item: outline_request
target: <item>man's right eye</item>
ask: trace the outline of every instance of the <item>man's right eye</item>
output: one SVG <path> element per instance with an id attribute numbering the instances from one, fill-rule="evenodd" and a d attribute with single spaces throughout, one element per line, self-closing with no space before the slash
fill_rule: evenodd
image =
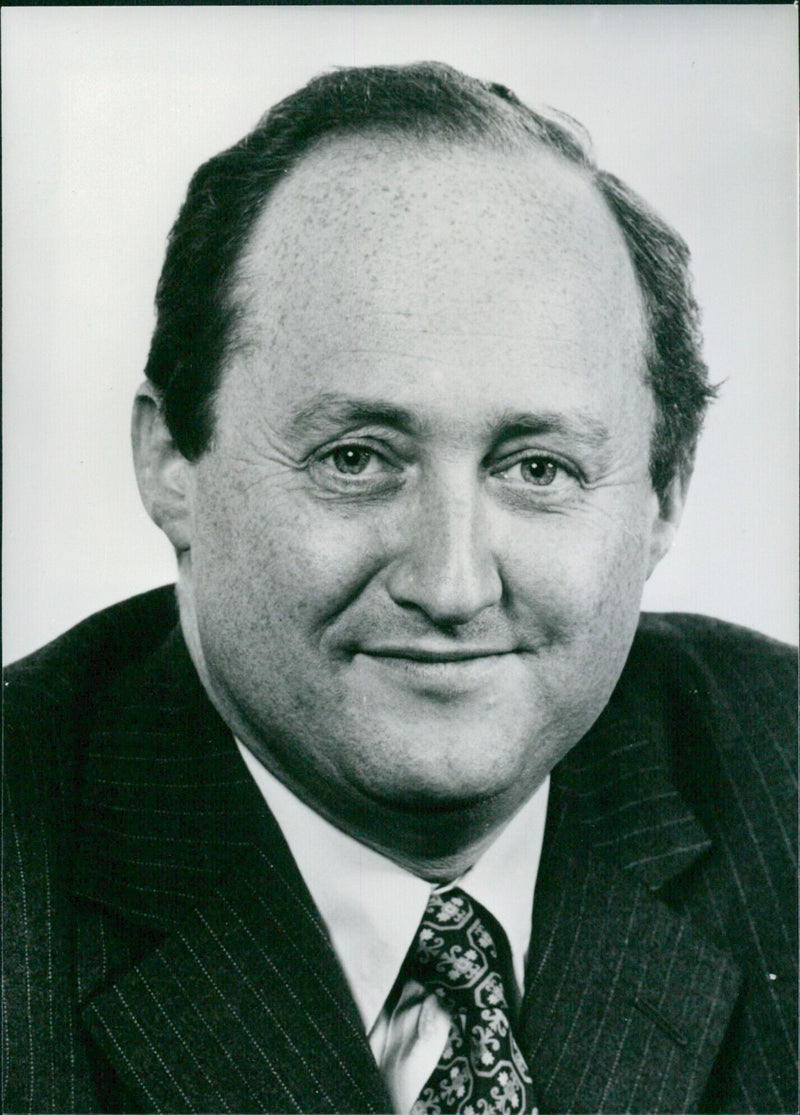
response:
<path id="1" fill-rule="evenodd" d="M 359 492 L 372 493 L 395 487 L 401 478 L 402 468 L 394 458 L 369 444 L 361 442 L 347 442 L 319 452 L 310 462 L 310 474 L 321 487 L 334 491 L 355 493 Z"/>

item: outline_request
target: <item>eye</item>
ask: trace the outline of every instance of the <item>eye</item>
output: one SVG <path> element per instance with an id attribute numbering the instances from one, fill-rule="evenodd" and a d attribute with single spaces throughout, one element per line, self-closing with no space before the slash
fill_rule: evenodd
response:
<path id="1" fill-rule="evenodd" d="M 345 475 L 361 475 L 374 460 L 376 455 L 371 449 L 362 445 L 346 445 L 335 448 L 330 454 L 328 458 L 336 470 Z"/>
<path id="2" fill-rule="evenodd" d="M 523 486 L 543 488 L 552 486 L 558 482 L 574 478 L 575 474 L 560 460 L 547 454 L 529 452 L 524 455 L 519 455 L 509 463 L 505 463 L 496 470 L 495 474 L 513 483 Z"/>
<path id="3" fill-rule="evenodd" d="M 346 494 L 377 494 L 396 486 L 402 475 L 402 466 L 389 447 L 379 449 L 368 442 L 350 441 L 321 450 L 309 461 L 309 474 L 321 489 Z"/>
<path id="4" fill-rule="evenodd" d="M 549 486 L 556 480 L 561 466 L 552 458 L 540 456 L 534 456 L 518 462 L 523 480 L 538 486 Z"/>

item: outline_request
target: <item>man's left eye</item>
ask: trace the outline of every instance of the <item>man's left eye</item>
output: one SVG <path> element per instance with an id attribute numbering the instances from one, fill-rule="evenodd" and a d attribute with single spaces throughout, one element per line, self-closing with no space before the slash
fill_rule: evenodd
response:
<path id="1" fill-rule="evenodd" d="M 550 458 L 544 457 L 531 457 L 519 462 L 521 473 L 524 480 L 538 486 L 547 486 L 553 483 L 557 478 L 560 467 L 557 462 Z"/>
<path id="2" fill-rule="evenodd" d="M 522 457 L 499 471 L 502 476 L 529 485 L 540 487 L 547 487 L 553 485 L 560 477 L 565 478 L 569 475 L 569 470 L 557 460 L 551 457 L 539 454 Z"/>
<path id="3" fill-rule="evenodd" d="M 344 475 L 360 475 L 372 464 L 376 463 L 376 455 L 374 451 L 363 445 L 348 445 L 336 448 L 329 455 L 329 460 L 337 471 Z"/>

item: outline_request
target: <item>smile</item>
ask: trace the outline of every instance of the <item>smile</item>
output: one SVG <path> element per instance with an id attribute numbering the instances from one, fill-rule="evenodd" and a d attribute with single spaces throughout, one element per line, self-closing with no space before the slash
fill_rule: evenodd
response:
<path id="1" fill-rule="evenodd" d="M 354 662 L 362 661 L 376 681 L 381 679 L 439 700 L 448 700 L 492 689 L 515 656 L 514 651 L 477 648 L 423 648 L 417 647 L 365 649 L 356 653 Z"/>
<path id="2" fill-rule="evenodd" d="M 374 658 L 404 661 L 423 664 L 451 664 L 472 663 L 482 660 L 499 658 L 512 653 L 511 649 L 456 648 L 392 647 L 389 648 L 365 649 L 359 652 Z"/>

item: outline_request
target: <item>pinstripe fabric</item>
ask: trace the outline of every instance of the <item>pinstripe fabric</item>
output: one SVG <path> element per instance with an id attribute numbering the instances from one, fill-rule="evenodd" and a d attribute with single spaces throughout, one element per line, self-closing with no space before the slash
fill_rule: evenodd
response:
<path id="1" fill-rule="evenodd" d="M 79 754 L 73 744 L 81 736 L 81 703 L 96 681 L 122 667 L 134 647 L 145 653 L 157 646 L 174 624 L 174 612 L 166 605 L 170 594 L 161 593 L 124 603 L 112 612 L 100 613 L 11 669 L 4 685 L 3 810 L 3 1110 L 41 1112 L 94 1111 L 100 1109 L 90 1059 L 80 1035 L 75 1010 L 74 946 L 77 932 L 68 884 L 74 860 L 74 788 Z"/>
<path id="2" fill-rule="evenodd" d="M 340 970 L 307 890 L 230 737 L 203 694 L 178 634 L 170 591 L 160 590 L 96 617 L 10 671 L 7 709 L 5 836 L 7 1011 L 3 1111 L 382 1111 L 389 1105 Z M 721 624 L 691 617 L 645 618 L 618 690 L 596 726 L 553 773 L 547 835 L 538 885 L 520 1040 L 533 1071 L 541 1112 L 795 1111 L 794 1038 L 796 1023 L 793 721 L 786 702 L 795 676 L 790 654 L 773 643 Z"/>
<path id="3" fill-rule="evenodd" d="M 537 890 L 524 1016 L 527 1058 L 534 1068 L 543 1111 L 797 1111 L 796 1038 L 797 1006 L 796 797 L 795 753 L 796 667 L 793 652 L 739 629 L 699 617 L 644 617 L 621 682 L 599 722 L 553 773 L 547 835 Z M 727 1021 L 741 980 L 733 1023 Z"/>

